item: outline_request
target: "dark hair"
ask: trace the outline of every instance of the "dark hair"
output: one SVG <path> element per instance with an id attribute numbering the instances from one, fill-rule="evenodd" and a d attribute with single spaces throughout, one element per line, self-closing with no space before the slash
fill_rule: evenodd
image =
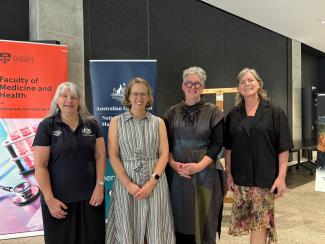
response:
<path id="1" fill-rule="evenodd" d="M 152 94 L 152 90 L 148 82 L 144 79 L 139 77 L 134 77 L 136 78 L 132 78 L 128 83 L 125 89 L 124 98 L 123 102 L 121 103 L 125 106 L 130 109 L 131 107 L 130 99 L 131 89 L 134 84 L 142 84 L 146 86 L 148 92 L 149 100 L 147 104 L 146 105 L 146 109 L 147 109 L 151 106 L 153 101 Z"/>

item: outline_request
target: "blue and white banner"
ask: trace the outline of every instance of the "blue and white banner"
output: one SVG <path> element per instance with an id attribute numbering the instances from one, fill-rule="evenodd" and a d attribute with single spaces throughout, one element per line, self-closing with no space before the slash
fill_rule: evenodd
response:
<path id="1" fill-rule="evenodd" d="M 107 146 L 107 139 L 108 129 L 111 118 L 128 110 L 122 104 L 123 101 L 125 88 L 129 80 L 135 77 L 140 77 L 148 81 L 153 91 L 153 104 L 150 110 L 151 113 L 155 114 L 156 110 L 156 92 L 157 60 L 90 60 L 90 70 L 93 114 L 96 118 L 101 126 L 103 131 L 106 144 Z M 110 194 L 115 175 L 107 158 L 107 163 L 105 181 L 106 214 L 107 217 L 110 198 Z"/>

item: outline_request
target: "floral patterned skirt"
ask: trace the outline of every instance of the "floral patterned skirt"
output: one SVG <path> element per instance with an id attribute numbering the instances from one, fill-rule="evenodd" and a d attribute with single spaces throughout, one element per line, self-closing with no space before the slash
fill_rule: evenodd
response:
<path id="1" fill-rule="evenodd" d="M 250 233 L 250 231 L 255 230 L 266 228 L 268 237 L 268 243 L 277 242 L 277 237 L 275 229 L 274 208 L 274 194 L 268 189 L 257 187 L 236 186 L 234 193 L 234 201 L 232 207 L 232 211 L 230 225 L 228 233 L 235 236 L 244 235 Z"/>

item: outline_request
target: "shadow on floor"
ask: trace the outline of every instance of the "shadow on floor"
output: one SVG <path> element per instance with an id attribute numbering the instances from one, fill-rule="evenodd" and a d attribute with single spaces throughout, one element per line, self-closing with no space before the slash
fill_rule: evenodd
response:
<path id="1" fill-rule="evenodd" d="M 304 165 L 309 168 L 311 169 L 307 169 L 303 167 L 299 167 L 299 169 L 298 169 L 294 166 L 290 167 L 287 172 L 286 182 L 287 186 L 287 188 L 292 189 L 308 183 L 314 180 L 315 180 L 315 167 L 309 163 Z M 311 175 L 310 173 L 312 172 L 313 174 Z"/>

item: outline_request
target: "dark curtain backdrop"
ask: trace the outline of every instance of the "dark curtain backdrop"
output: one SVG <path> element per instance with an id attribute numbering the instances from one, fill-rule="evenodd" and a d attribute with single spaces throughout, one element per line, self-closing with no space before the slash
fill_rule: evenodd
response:
<path id="1" fill-rule="evenodd" d="M 29 0 L 1 0 L 0 3 L 1 20 L 0 23 L 0 39 L 12 40 L 23 41 L 29 41 Z"/>
<path id="2" fill-rule="evenodd" d="M 162 115 L 168 107 L 182 100 L 181 81 L 182 71 L 186 68 L 193 65 L 200 66 L 206 70 L 208 77 L 206 87 L 210 88 L 231 87 L 235 86 L 234 80 L 238 72 L 246 66 L 256 68 L 264 80 L 265 87 L 274 102 L 278 104 L 287 112 L 288 108 L 288 79 L 290 79 L 291 69 L 288 64 L 288 38 L 230 14 L 197 0 L 123 0 L 98 0 L 94 1 L 84 0 L 85 55 L 86 76 L 89 80 L 88 67 L 88 59 L 158 59 L 158 77 L 157 81 L 158 95 L 158 115 Z M 87 80 L 86 87 L 89 96 L 90 86 Z M 208 100 L 214 99 L 209 96 Z"/>

